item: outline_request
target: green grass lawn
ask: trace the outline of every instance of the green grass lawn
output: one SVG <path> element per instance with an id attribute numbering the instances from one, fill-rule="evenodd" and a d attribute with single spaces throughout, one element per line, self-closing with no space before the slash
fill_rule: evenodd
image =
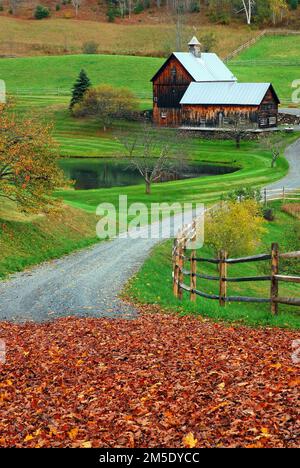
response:
<path id="1" fill-rule="evenodd" d="M 60 93 L 69 95 L 73 84 L 82 68 L 86 71 L 93 85 L 108 84 L 118 87 L 125 86 L 130 89 L 141 99 L 151 98 L 151 79 L 163 62 L 161 58 L 127 56 L 111 55 L 69 55 L 63 56 L 29 57 L 13 59 L 0 59 L 1 67 L 0 71 L 1 77 L 6 83 L 8 94 L 29 94 L 40 96 Z"/>
<path id="2" fill-rule="evenodd" d="M 277 35 L 275 36 L 266 36 L 261 39 L 253 46 L 246 50 L 229 62 L 229 66 L 236 75 L 240 81 L 246 82 L 250 81 L 267 82 L 272 82 L 283 104 L 291 102 L 293 90 L 291 86 L 293 81 L 300 79 L 300 58 L 299 54 L 300 46 L 300 35 Z"/>
<path id="3" fill-rule="evenodd" d="M 182 302 L 173 297 L 172 282 L 172 261 L 171 256 L 172 242 L 168 241 L 155 247 L 151 255 L 136 276 L 131 280 L 125 293 L 130 296 L 133 301 L 145 304 L 157 304 L 166 310 L 184 314 L 194 314 L 212 318 L 216 320 L 221 320 L 254 326 L 261 325 L 300 328 L 300 322 L 299 307 L 280 305 L 280 314 L 274 318 L 270 311 L 270 304 L 242 304 L 236 303 L 228 304 L 225 308 L 221 308 L 217 301 L 212 301 L 198 297 L 196 303 L 190 302 L 188 293 L 184 293 Z M 289 234 L 290 228 L 296 223 L 295 219 L 281 211 L 279 202 L 273 205 L 276 209 L 276 220 L 272 222 L 265 222 L 267 231 L 257 253 L 265 253 L 270 252 L 271 242 L 278 242 L 282 251 L 294 250 Z M 239 295 L 264 297 L 268 298 L 270 294 L 270 282 L 247 283 L 229 284 L 228 295 Z M 266 275 L 270 274 L 270 262 L 230 265 L 227 273 L 232 277 Z M 284 283 L 280 288 L 280 296 L 300 297 L 300 285 Z M 197 288 L 207 293 L 218 294 L 218 283 L 197 279 Z M 216 265 L 198 264 L 198 272 L 210 275 L 217 276 Z M 201 256 L 212 258 L 216 256 L 206 245 L 199 251 Z M 299 273 L 299 260 L 295 260 L 292 273 L 290 269 L 288 274 Z M 187 285 L 190 280 L 186 277 Z M 280 268 L 284 268 L 283 261 Z"/>

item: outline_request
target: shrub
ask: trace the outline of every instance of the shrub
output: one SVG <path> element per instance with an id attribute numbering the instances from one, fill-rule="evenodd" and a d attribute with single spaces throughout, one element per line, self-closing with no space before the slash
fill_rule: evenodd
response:
<path id="1" fill-rule="evenodd" d="M 237 201 L 241 202 L 247 200 L 253 200 L 259 203 L 262 199 L 261 191 L 258 189 L 254 189 L 250 187 L 237 187 L 239 188 L 233 190 L 229 192 L 224 196 L 221 197 L 222 200 L 229 201 Z"/>
<path id="2" fill-rule="evenodd" d="M 298 8 L 299 2 L 298 0 L 288 0 L 288 3 L 289 5 L 292 10 L 296 10 Z"/>
<path id="3" fill-rule="evenodd" d="M 273 209 L 271 208 L 264 208 L 263 211 L 263 215 L 265 220 L 270 221 L 270 222 L 275 220 L 275 214 Z"/>
<path id="4" fill-rule="evenodd" d="M 133 11 L 134 11 L 135 14 L 138 14 L 143 12 L 144 10 L 144 5 L 140 2 L 138 2 L 135 6 Z"/>
<path id="5" fill-rule="evenodd" d="M 90 42 L 85 42 L 83 45 L 83 53 L 86 54 L 97 54 L 98 52 L 98 45 L 97 43 L 93 41 L 88 41 Z"/>
<path id="6" fill-rule="evenodd" d="M 132 92 L 125 88 L 115 88 L 109 85 L 102 85 L 97 87 L 88 89 L 85 93 L 81 102 L 73 106 L 73 115 L 77 117 L 94 116 L 99 119 L 103 126 L 104 130 L 110 125 L 114 119 L 130 119 L 134 113 L 138 110 L 138 102 Z"/>
<path id="7" fill-rule="evenodd" d="M 49 8 L 45 7 L 41 5 L 37 5 L 34 15 L 35 19 L 39 19 L 38 20 L 46 18 L 50 16 L 50 12 Z"/>
<path id="8" fill-rule="evenodd" d="M 189 9 L 190 13 L 199 13 L 200 11 L 200 5 L 198 0 L 192 0 L 190 4 Z"/>
<path id="9" fill-rule="evenodd" d="M 252 200 L 247 200 L 240 203 L 236 202 L 231 202 L 223 203 L 222 207 L 217 207 L 208 214 L 205 225 L 205 235 L 207 245 L 213 248 L 216 254 L 223 249 L 227 251 L 230 256 L 249 255 L 254 252 L 261 241 L 261 238 L 264 231 L 263 225 L 264 221 L 261 212 L 259 204 Z"/>

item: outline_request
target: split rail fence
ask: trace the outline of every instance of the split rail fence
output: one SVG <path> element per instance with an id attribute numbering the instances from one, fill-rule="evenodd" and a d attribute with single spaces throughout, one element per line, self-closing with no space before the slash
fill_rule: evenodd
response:
<path id="1" fill-rule="evenodd" d="M 270 253 L 239 258 L 228 258 L 226 251 L 220 251 L 218 257 L 213 259 L 198 257 L 196 250 L 190 250 L 188 255 L 188 243 L 195 240 L 196 232 L 196 220 L 191 225 L 184 227 L 179 233 L 174 242 L 173 257 L 173 291 L 176 298 L 182 299 L 184 291 L 190 294 L 190 301 L 196 301 L 197 296 L 210 300 L 214 300 L 219 301 L 220 306 L 224 307 L 228 303 L 238 302 L 241 303 L 266 303 L 270 304 L 272 314 L 278 315 L 279 304 L 285 304 L 293 306 L 300 306 L 300 298 L 282 297 L 279 294 L 279 284 L 285 282 L 300 284 L 300 276 L 288 276 L 280 274 L 280 259 L 300 259 L 300 251 L 285 253 L 281 253 L 278 244 L 274 243 L 271 247 Z M 245 283 L 249 282 L 269 282 L 270 286 L 270 293 L 269 297 L 262 298 L 258 297 L 234 296 L 227 295 L 228 284 L 237 283 Z M 228 275 L 229 265 L 244 264 L 263 261 L 270 261 L 270 274 L 265 276 L 231 277 Z M 197 279 L 211 281 L 219 284 L 219 294 L 208 294 L 198 289 L 197 284 Z M 218 275 L 214 276 L 204 274 L 199 272 L 199 266 L 207 263 L 218 266 Z M 186 285 L 186 277 L 190 281 Z"/>

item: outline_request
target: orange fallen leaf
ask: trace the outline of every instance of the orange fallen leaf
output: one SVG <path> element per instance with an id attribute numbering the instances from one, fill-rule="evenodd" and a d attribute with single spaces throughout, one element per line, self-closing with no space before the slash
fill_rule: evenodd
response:
<path id="1" fill-rule="evenodd" d="M 71 440 L 77 439 L 76 438 L 78 434 L 78 428 L 74 427 L 76 428 L 71 429 L 68 433 L 69 436 Z"/>

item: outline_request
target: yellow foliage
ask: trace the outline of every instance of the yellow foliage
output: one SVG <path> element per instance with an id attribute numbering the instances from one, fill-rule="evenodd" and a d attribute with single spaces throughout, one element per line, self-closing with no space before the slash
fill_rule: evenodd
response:
<path id="1" fill-rule="evenodd" d="M 265 230 L 263 226 L 264 221 L 259 204 L 255 201 L 251 200 L 246 200 L 242 202 L 230 202 L 224 203 L 213 210 L 208 214 L 205 225 L 205 238 L 207 245 L 211 246 L 215 251 L 226 250 L 230 256 L 243 255 L 248 255 L 254 252 L 261 241 L 261 237 Z"/>

